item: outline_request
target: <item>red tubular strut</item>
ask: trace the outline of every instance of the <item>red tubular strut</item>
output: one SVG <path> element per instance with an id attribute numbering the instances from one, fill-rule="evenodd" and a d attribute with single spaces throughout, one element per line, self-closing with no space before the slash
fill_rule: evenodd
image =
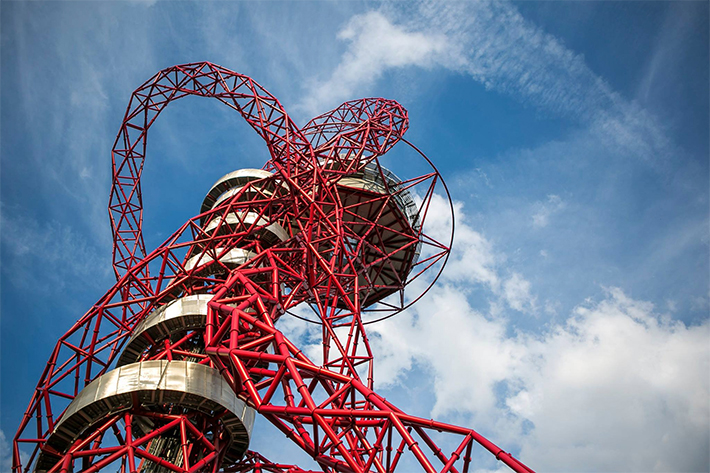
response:
<path id="1" fill-rule="evenodd" d="M 404 287 L 428 269 L 444 265 L 451 246 L 426 235 L 425 221 L 442 181 L 436 170 L 403 182 L 380 165 L 379 159 L 402 140 L 409 124 L 406 110 L 395 101 L 377 98 L 350 101 L 298 128 L 275 97 L 248 77 L 207 62 L 173 66 L 156 74 L 133 93 L 112 152 L 113 180 L 108 209 L 114 238 L 113 263 L 117 283 L 59 339 L 43 372 L 13 441 L 13 472 L 92 472 L 104 469 L 128 473 L 176 471 L 310 473 L 296 466 L 272 462 L 248 448 L 250 411 L 267 419 L 315 460 L 323 472 L 391 473 L 395 471 L 466 472 L 477 466 L 471 456 L 473 445 L 480 445 L 515 472 L 529 473 L 533 471 L 474 430 L 406 414 L 373 391 L 373 357 L 362 317 L 371 310 L 380 318 L 405 308 Z M 237 111 L 265 142 L 270 156 L 262 171 L 250 170 L 225 177 L 209 194 L 200 214 L 189 220 L 161 245 L 148 254 L 143 238 L 142 174 L 148 129 L 169 102 L 189 95 L 212 97 Z M 277 320 L 286 313 L 301 317 L 303 307 L 310 307 L 323 329 L 322 363 L 315 363 L 278 329 Z M 168 384 L 141 391 L 153 381 L 149 374 L 158 369 L 172 381 L 182 371 L 209 378 L 213 386 L 223 382 L 222 397 Z M 103 404 L 111 408 L 101 415 Z"/>

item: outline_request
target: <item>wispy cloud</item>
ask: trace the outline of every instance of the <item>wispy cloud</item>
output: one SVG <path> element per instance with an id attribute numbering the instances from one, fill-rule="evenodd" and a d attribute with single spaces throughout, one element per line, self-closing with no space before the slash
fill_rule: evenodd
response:
<path id="1" fill-rule="evenodd" d="M 56 294 L 67 288 L 73 289 L 90 287 L 101 288 L 108 286 L 112 277 L 110 261 L 110 252 L 104 252 L 105 248 L 71 227 L 53 220 L 40 223 L 29 217 L 20 218 L 9 216 L 4 212 L 0 215 L 1 241 L 4 253 L 3 268 L 4 279 L 17 287 L 33 288 L 35 295 L 51 293 Z"/>
<path id="2" fill-rule="evenodd" d="M 456 224 L 454 239 L 454 252 L 449 259 L 445 271 L 445 277 L 451 281 L 472 282 L 486 285 L 489 289 L 495 292 L 499 292 L 501 277 L 499 273 L 499 267 L 502 261 L 502 257 L 494 251 L 492 243 L 486 239 L 484 235 L 477 231 L 468 224 L 463 202 L 454 202 L 454 213 Z M 450 215 L 446 210 L 447 204 L 441 196 L 435 195 L 432 204 L 433 211 L 428 213 L 427 228 L 438 229 L 450 229 Z M 434 237 L 441 241 L 446 241 L 445 235 L 438 235 L 434 232 Z"/>
<path id="3" fill-rule="evenodd" d="M 473 277 L 468 282 L 446 279 L 406 314 L 373 326 L 379 387 L 384 388 L 408 383 L 407 376 L 419 366 L 428 368 L 412 376 L 429 376 L 436 401 L 430 415 L 464 417 L 476 428 L 495 431 L 498 441 L 522 445 L 521 458 L 543 471 L 569 471 L 571 465 L 583 464 L 589 469 L 605 471 L 701 471 L 708 461 L 708 435 L 710 383 L 707 374 L 710 368 L 709 321 L 691 327 L 656 312 L 651 303 L 632 299 L 618 288 L 607 288 L 601 301 L 587 300 L 576 307 L 568 319 L 537 334 L 519 330 L 511 337 L 512 317 L 506 316 L 507 310 L 494 316 L 473 308 L 466 296 L 472 284 L 486 288 L 489 298 L 498 298 L 492 287 Z M 530 284 L 516 274 L 502 284 L 510 309 L 518 310 L 529 297 Z M 459 244 L 458 252 L 467 253 Z"/>
<path id="4" fill-rule="evenodd" d="M 663 127 L 648 111 L 620 95 L 606 81 L 587 66 L 583 56 L 566 47 L 564 43 L 524 18 L 513 4 L 506 2 L 444 2 L 427 0 L 410 4 L 388 4 L 380 10 L 354 16 L 343 28 L 338 37 L 348 45 L 337 67 L 327 80 L 314 83 L 300 106 L 315 112 L 328 109 L 343 99 L 368 93 L 375 81 L 390 69 L 408 67 L 439 67 L 466 74 L 490 89 L 513 96 L 551 114 L 567 117 L 588 125 L 597 138 L 655 166 L 661 166 L 673 150 Z"/>
<path id="5" fill-rule="evenodd" d="M 144 15 L 135 15 L 128 3 L 122 8 L 114 8 L 110 5 L 92 4 L 88 10 L 59 2 L 39 14 L 35 11 L 36 5 L 14 4 L 12 13 L 3 24 L 11 32 L 16 48 L 5 74 L 6 80 L 17 85 L 17 115 L 22 118 L 12 126 L 10 133 L 21 133 L 25 136 L 22 160 L 34 173 L 35 184 L 39 191 L 32 198 L 46 198 L 45 191 L 50 190 L 51 198 L 47 198 L 47 207 L 59 213 L 70 207 L 78 210 L 72 217 L 81 219 L 81 225 L 97 239 L 105 243 L 108 239 L 106 200 L 94 196 L 106 196 L 110 187 L 110 148 L 130 91 L 155 70 L 153 49 L 148 38 L 152 33 Z M 119 35 L 124 42 L 122 49 L 115 46 L 115 39 L 123 27 L 120 19 L 127 15 L 132 17 L 131 33 Z M 14 154 L 16 150 L 6 149 L 6 154 Z M 11 128 L 9 124 L 3 124 L 6 131 Z M 12 199 L 4 198 L 6 204 Z M 28 209 L 18 208 L 22 213 Z"/>
<path id="6" fill-rule="evenodd" d="M 571 465 L 583 464 L 598 471 L 701 471 L 708 461 L 710 378 L 706 375 L 710 367 L 710 320 L 696 325 L 686 325 L 655 309 L 649 302 L 634 299 L 618 288 L 604 288 L 601 297 L 585 299 L 557 323 L 552 319 L 544 328 L 522 329 L 515 323 L 517 312 L 542 311 L 561 316 L 558 302 L 547 299 L 539 310 L 533 285 L 519 272 L 506 273 L 506 256 L 482 234 L 470 227 L 462 204 L 456 203 L 457 237 L 448 270 L 428 295 L 406 313 L 372 327 L 378 389 L 399 388 L 425 376 L 435 399 L 430 415 L 465 423 L 495 434 L 497 442 L 522 446 L 520 457 L 540 470 L 568 471 Z M 481 297 L 490 301 L 488 311 L 473 301 Z M 435 227 L 446 227 L 437 219 Z"/>
<path id="7" fill-rule="evenodd" d="M 2 429 L 0 429 L 0 470 L 8 472 L 12 470 L 12 452 L 9 441 L 7 439 Z"/>
<path id="8" fill-rule="evenodd" d="M 606 471 L 702 471 L 710 462 L 708 447 L 710 411 L 707 401 L 710 391 L 708 374 L 710 370 L 709 323 L 690 327 L 657 314 L 651 304 L 631 299 L 620 290 L 611 288 L 603 301 L 580 305 L 565 324 L 555 327 L 541 339 L 519 338 L 528 353 L 519 374 L 518 392 L 505 401 L 511 411 L 528 419 L 536 426 L 525 437 L 521 454 L 542 469 L 553 471 L 567 471 L 570 465 L 584 464 L 588 468 Z"/>
<path id="9" fill-rule="evenodd" d="M 532 226 L 536 228 L 541 228 L 546 227 L 549 223 L 551 216 L 562 210 L 566 205 L 559 196 L 552 194 L 547 196 L 547 200 L 544 202 L 537 202 L 534 206 L 534 213 L 532 216 Z"/>
<path id="10" fill-rule="evenodd" d="M 500 306 L 506 306 L 520 312 L 533 313 L 537 310 L 536 297 L 533 293 L 530 282 L 519 272 L 511 271 L 506 267 L 507 256 L 495 248 L 493 243 L 480 232 L 474 229 L 471 225 L 463 203 L 459 201 L 454 201 L 454 216 L 456 223 L 453 249 L 442 276 L 442 281 L 458 287 L 462 292 L 469 293 L 472 288 L 483 287 L 487 291 L 486 296 L 491 308 L 491 315 L 497 314 Z M 446 231 L 451 228 L 450 215 L 448 211 L 448 203 L 440 194 L 434 194 L 424 230 L 438 241 L 447 241 Z"/>
<path id="11" fill-rule="evenodd" d="M 510 307 L 515 310 L 522 312 L 528 312 L 535 309 L 536 298 L 531 295 L 531 284 L 518 273 L 514 273 L 503 283 L 503 292 L 505 299 Z"/>
<path id="12" fill-rule="evenodd" d="M 349 47 L 328 80 L 324 82 L 317 82 L 310 87 L 310 92 L 299 106 L 312 113 L 318 113 L 338 105 L 341 102 L 352 97 L 355 90 L 364 89 L 370 86 L 389 69 L 413 66 L 429 68 L 442 62 L 451 49 L 445 36 L 437 33 L 414 31 L 400 25 L 394 24 L 380 12 L 372 11 L 365 14 L 354 16 L 338 34 L 338 39 L 349 43 Z"/>

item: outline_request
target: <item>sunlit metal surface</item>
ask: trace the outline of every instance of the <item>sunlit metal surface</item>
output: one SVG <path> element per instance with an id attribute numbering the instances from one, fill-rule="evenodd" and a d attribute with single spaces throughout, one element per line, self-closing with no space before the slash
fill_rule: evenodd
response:
<path id="1" fill-rule="evenodd" d="M 216 248 L 215 253 L 223 255 L 219 257 L 219 261 L 228 267 L 232 268 L 241 265 L 256 255 L 254 253 L 240 248 L 233 248 L 228 251 L 224 252 L 224 248 Z M 188 259 L 184 266 L 186 271 L 190 271 L 196 267 L 204 265 L 214 262 L 214 258 L 206 253 L 198 254 Z M 209 265 L 201 272 L 219 271 L 219 267 L 216 265 Z"/>
<path id="2" fill-rule="evenodd" d="M 219 227 L 228 226 L 227 228 L 244 228 L 259 227 L 255 232 L 257 236 L 270 245 L 285 241 L 290 237 L 283 227 L 277 223 L 271 223 L 266 219 L 254 212 L 238 213 L 232 212 L 227 215 L 226 218 L 218 217 L 212 219 L 204 228 L 204 232 L 211 235 L 213 231 Z"/>
<path id="3" fill-rule="evenodd" d="M 133 335 L 129 340 L 117 363 L 118 367 L 139 361 L 140 356 L 148 347 L 165 339 L 178 332 L 204 328 L 207 314 L 207 304 L 212 296 L 205 294 L 198 294 L 183 297 L 173 301 L 159 308 L 147 316 L 136 328 Z"/>
<path id="4" fill-rule="evenodd" d="M 201 208 L 201 213 L 206 212 L 233 195 L 247 184 L 257 180 L 269 178 L 273 176 L 271 172 L 260 169 L 250 169 L 240 169 L 229 173 L 220 178 L 211 188 L 203 201 Z M 273 183 L 263 187 L 266 192 L 273 190 L 274 185 Z"/>
<path id="5" fill-rule="evenodd" d="M 362 288 L 359 296 L 364 303 L 375 300 L 379 300 L 395 292 L 419 259 L 421 248 L 421 238 L 413 244 L 411 236 L 420 230 L 420 219 L 417 207 L 409 191 L 401 188 L 401 181 L 395 174 L 383 167 L 370 163 L 358 173 L 338 179 L 339 195 L 345 209 L 343 220 L 354 233 L 361 236 L 367 235 L 367 245 L 358 245 L 358 239 L 353 239 L 347 250 L 357 254 L 359 259 L 368 266 L 368 270 L 358 275 L 358 285 Z M 380 229 L 377 233 L 372 231 L 372 226 L 367 222 L 375 222 Z M 379 200 L 373 198 L 372 194 L 379 194 L 384 197 Z"/>
<path id="6" fill-rule="evenodd" d="M 48 446 L 59 452 L 63 452 L 95 422 L 107 416 L 133 407 L 136 402 L 143 406 L 165 406 L 171 404 L 213 415 L 224 408 L 225 412 L 221 419 L 232 440 L 225 455 L 232 460 L 240 458 L 247 449 L 255 418 L 255 411 L 238 398 L 230 386 L 215 369 L 200 364 L 182 361 L 153 360 L 122 366 L 103 375 L 84 388 L 68 407 L 47 441 Z M 45 452 L 39 456 L 35 471 L 42 472 L 53 466 L 58 457 Z"/>
<path id="7" fill-rule="evenodd" d="M 13 441 L 13 470 L 18 473 L 49 467 L 55 473 L 111 471 L 162 473 L 169 471 L 304 472 L 296 466 L 270 463 L 254 451 L 247 453 L 245 462 L 225 464 L 224 458 L 236 458 L 246 447 L 254 415 L 238 398 L 243 399 L 318 463 L 319 468 L 332 472 L 465 471 L 475 468 L 473 450 L 480 446 L 519 473 L 532 471 L 476 431 L 407 414 L 374 391 L 374 356 L 362 316 L 374 313 L 377 321 L 402 311 L 432 287 L 448 257 L 452 239 L 438 241 L 443 232 L 425 233 L 427 214 L 440 211 L 435 200 L 446 193 L 453 223 L 453 206 L 439 174 L 426 156 L 402 138 L 409 124 L 407 111 L 397 102 L 377 97 L 350 101 L 298 127 L 278 100 L 251 78 L 208 62 L 176 65 L 155 74 L 133 93 L 112 151 L 113 177 L 108 207 L 114 240 L 112 258 L 117 283 L 57 341 Z M 170 102 L 185 96 L 212 97 L 233 108 L 265 140 L 270 158 L 261 170 L 240 170 L 223 177 L 210 189 L 200 212 L 158 247 L 148 251 L 144 240 L 142 179 L 149 127 Z M 173 336 L 144 349 L 145 362 L 128 364 L 107 373 L 134 332 L 177 321 L 181 317 L 167 318 L 157 324 L 143 321 L 169 300 L 193 294 L 212 294 L 204 327 Z M 322 326 L 322 353 L 313 359 L 274 324 L 284 313 L 293 313 L 306 304 Z M 429 172 L 401 181 L 381 167 L 381 157 L 403 140 L 432 167 Z M 266 220 L 220 225 L 205 233 L 211 221 L 254 213 Z M 419 279 L 423 290 L 408 302 L 403 293 L 406 285 L 437 268 L 437 277 Z M 280 224 L 290 237 L 269 247 L 267 224 Z M 419 244 L 425 247 L 421 261 L 416 261 Z"/>

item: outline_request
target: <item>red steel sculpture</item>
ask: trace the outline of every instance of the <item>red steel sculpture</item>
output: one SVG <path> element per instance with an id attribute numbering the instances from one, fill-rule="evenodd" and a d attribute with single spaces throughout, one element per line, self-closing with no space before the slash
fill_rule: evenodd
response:
<path id="1" fill-rule="evenodd" d="M 349 101 L 298 129 L 275 98 L 250 78 L 208 62 L 173 66 L 158 73 L 134 92 L 112 152 L 113 178 L 109 209 L 114 238 L 113 265 L 118 282 L 59 339 L 42 374 L 13 442 L 13 471 L 90 473 L 104 469 L 122 472 L 304 472 L 298 466 L 273 463 L 247 448 L 256 414 L 264 417 L 307 453 L 326 472 L 384 472 L 420 470 L 463 473 L 472 470 L 472 447 L 479 445 L 517 472 L 533 471 L 473 430 L 407 414 L 373 391 L 373 356 L 365 330 L 367 323 L 399 312 L 418 298 L 404 298 L 403 287 L 431 268 L 442 268 L 451 247 L 424 233 L 424 224 L 442 182 L 437 170 L 403 181 L 380 165 L 380 158 L 400 140 L 419 152 L 402 137 L 408 127 L 407 111 L 394 101 L 377 98 Z M 189 95 L 212 97 L 237 111 L 265 141 L 271 158 L 262 169 L 242 169 L 223 176 L 207 193 L 199 215 L 189 220 L 161 245 L 148 254 L 143 240 L 141 179 L 148 129 L 169 102 Z M 284 313 L 303 314 L 302 307 L 311 308 L 322 328 L 322 362 L 309 359 L 275 324 Z M 436 279 L 428 276 L 417 285 L 430 287 Z"/>

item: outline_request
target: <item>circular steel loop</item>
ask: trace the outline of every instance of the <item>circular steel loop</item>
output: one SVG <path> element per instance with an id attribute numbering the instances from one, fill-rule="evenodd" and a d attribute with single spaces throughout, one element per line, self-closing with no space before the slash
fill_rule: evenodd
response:
<path id="1" fill-rule="evenodd" d="M 416 303 L 438 280 L 448 259 L 453 240 L 454 212 L 448 189 L 430 160 L 403 137 L 409 124 L 407 111 L 393 99 L 369 98 L 350 101 L 312 120 L 301 130 L 292 121 L 276 98 L 248 77 L 207 62 L 178 65 L 162 70 L 134 91 L 112 151 L 113 179 L 109 210 L 114 239 L 113 266 L 118 282 L 57 341 L 13 441 L 13 471 L 18 473 L 49 470 L 56 472 L 114 470 L 154 473 L 169 471 L 245 471 L 255 469 L 238 460 L 247 448 L 255 414 L 250 404 L 327 471 L 393 471 L 398 464 L 421 466 L 423 471 L 467 471 L 471 465 L 471 449 L 478 444 L 519 473 L 532 472 L 475 430 L 408 415 L 375 392 L 375 357 L 364 326 L 392 316 Z M 191 95 L 214 98 L 238 112 L 266 143 L 270 156 L 263 170 L 240 170 L 222 177 L 209 191 L 200 214 L 190 219 L 149 254 L 143 239 L 143 203 L 141 181 L 148 129 L 171 101 Z M 315 357 L 274 325 L 285 310 L 297 311 L 302 303 L 309 304 L 322 324 L 322 358 Z M 394 149 L 389 158 L 414 150 L 430 166 L 421 174 L 417 162 L 407 168 L 417 177 L 401 180 L 381 167 L 383 158 L 401 140 L 409 146 Z M 255 468 L 272 471 L 303 471 L 295 467 L 255 463 Z M 404 287 L 416 286 L 418 293 L 405 299 Z M 442 447 L 453 442 L 459 443 L 454 452 Z M 450 216 L 442 209 L 447 198 Z M 208 302 L 197 294 L 210 294 Z"/>
<path id="2" fill-rule="evenodd" d="M 381 302 L 370 308 L 361 311 L 366 314 L 373 314 L 374 318 L 368 320 L 363 316 L 363 324 L 367 325 L 376 323 L 392 317 L 407 309 L 420 300 L 434 285 L 441 275 L 450 255 L 450 251 L 453 245 L 455 222 L 454 205 L 448 188 L 435 165 L 431 161 L 420 149 L 404 138 L 399 139 L 424 159 L 432 170 L 437 180 L 441 183 L 446 200 L 448 204 L 451 224 L 448 241 L 445 245 L 447 249 L 444 255 L 436 273 L 431 280 L 421 292 L 398 306 L 386 305 Z M 405 199 L 406 216 L 416 225 L 418 231 L 422 232 L 424 222 L 416 211 L 414 213 Z M 425 267 L 416 273 L 416 260 L 414 261 L 412 271 L 404 283 L 404 287 L 423 274 L 429 268 Z M 312 319 L 289 310 L 288 314 L 301 320 L 315 324 L 322 325 L 322 319 Z M 420 237 L 420 242 L 417 248 L 417 259 L 420 255 L 422 244 L 426 244 Z M 340 179 L 346 184 L 350 182 L 351 177 Z"/>
<path id="3" fill-rule="evenodd" d="M 359 297 L 362 308 L 369 306 L 400 290 L 412 267 L 418 259 L 421 241 L 418 235 L 420 228 L 415 204 L 408 190 L 397 190 L 402 181 L 387 169 L 372 162 L 356 173 L 339 179 L 337 183 L 339 198 L 343 208 L 342 225 L 352 233 L 345 236 L 352 252 L 357 252 L 357 261 L 367 269 L 358 275 Z"/>

